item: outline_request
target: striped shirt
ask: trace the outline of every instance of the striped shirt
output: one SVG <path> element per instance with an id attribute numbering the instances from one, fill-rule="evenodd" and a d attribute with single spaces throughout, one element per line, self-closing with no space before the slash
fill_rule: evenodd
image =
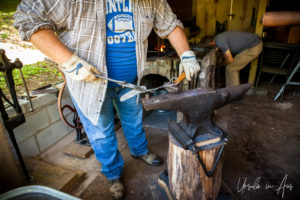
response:
<path id="1" fill-rule="evenodd" d="M 29 41 L 32 34 L 41 29 L 49 29 L 54 30 L 63 43 L 74 53 L 91 64 L 107 77 L 107 70 L 105 57 L 106 47 L 106 11 L 105 0 L 23 0 L 19 5 L 14 16 L 15 20 L 15 26 L 18 30 L 23 40 Z M 164 38 L 168 36 L 177 26 L 183 27 L 182 23 L 178 20 L 165 0 L 132 0 L 132 9 L 136 35 L 136 46 L 137 66 L 138 84 L 140 84 L 146 62 L 148 43 L 147 38 L 153 28 L 158 36 Z M 101 79 L 99 81 L 91 82 L 76 81 L 66 76 L 67 85 L 70 93 L 84 115 L 95 125 L 98 121 L 100 112 L 105 96 L 108 81 Z M 115 2 L 117 0 L 110 0 Z"/>

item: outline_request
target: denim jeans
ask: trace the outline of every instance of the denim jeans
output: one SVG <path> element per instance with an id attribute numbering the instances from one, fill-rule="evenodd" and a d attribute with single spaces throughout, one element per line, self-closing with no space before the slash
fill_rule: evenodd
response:
<path id="1" fill-rule="evenodd" d="M 138 156 L 143 155 L 148 152 L 146 136 L 142 126 L 142 119 L 143 111 L 140 102 L 137 105 L 137 96 L 131 98 L 120 103 L 120 97 L 127 92 L 131 90 L 127 88 L 117 87 L 115 88 L 107 88 L 106 96 L 104 102 L 97 125 L 92 124 L 83 114 L 79 109 L 75 102 L 73 101 L 86 133 L 93 149 L 96 157 L 102 165 L 101 172 L 106 176 L 108 180 L 112 180 L 121 177 L 124 166 L 124 161 L 118 149 L 118 143 L 114 128 L 114 106 L 120 119 L 124 135 L 128 143 L 130 150 L 130 154 Z"/>

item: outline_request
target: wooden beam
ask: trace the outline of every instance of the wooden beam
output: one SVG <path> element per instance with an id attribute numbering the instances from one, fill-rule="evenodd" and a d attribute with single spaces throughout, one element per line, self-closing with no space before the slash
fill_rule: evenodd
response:
<path id="1" fill-rule="evenodd" d="M 258 10 L 256 25 L 255 33 L 261 37 L 262 37 L 263 29 L 262 18 L 266 10 L 266 8 L 268 0 L 260 0 Z M 252 88 L 253 87 L 255 82 L 256 74 L 258 63 L 258 58 L 257 58 L 253 61 L 252 61 L 250 69 L 248 82 L 253 84 Z"/>

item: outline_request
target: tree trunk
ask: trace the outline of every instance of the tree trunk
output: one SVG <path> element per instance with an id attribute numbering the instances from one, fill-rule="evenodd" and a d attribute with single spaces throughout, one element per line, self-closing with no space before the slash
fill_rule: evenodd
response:
<path id="1" fill-rule="evenodd" d="M 189 151 L 179 147 L 172 143 L 169 138 L 168 168 L 169 188 L 173 196 L 178 200 L 184 199 L 185 200 L 199 200 L 197 199 L 205 200 L 216 199 L 218 195 L 221 186 L 222 164 L 222 155 L 215 170 L 213 175 L 211 177 L 207 177 L 196 155 Z M 217 146 L 216 148 L 209 150 L 199 152 L 200 157 L 205 165 L 208 172 L 211 170 L 216 157 L 221 147 L 222 146 Z"/>

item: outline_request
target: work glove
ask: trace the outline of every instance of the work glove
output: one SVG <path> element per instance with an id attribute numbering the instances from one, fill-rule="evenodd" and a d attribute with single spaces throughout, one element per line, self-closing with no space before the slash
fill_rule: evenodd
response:
<path id="1" fill-rule="evenodd" d="M 98 78 L 94 75 L 96 73 L 101 75 L 102 74 L 98 72 L 96 68 L 91 65 L 77 56 L 75 55 L 72 56 L 72 57 L 60 65 L 59 68 L 68 76 L 74 80 L 81 81 L 94 81 Z"/>
<path id="2" fill-rule="evenodd" d="M 200 66 L 193 51 L 185 51 L 180 57 L 181 61 L 179 69 L 179 73 L 181 74 L 184 71 L 186 75 L 187 80 L 190 81 L 191 81 L 191 79 L 195 74 L 196 76 L 199 70 L 200 72 Z"/>

